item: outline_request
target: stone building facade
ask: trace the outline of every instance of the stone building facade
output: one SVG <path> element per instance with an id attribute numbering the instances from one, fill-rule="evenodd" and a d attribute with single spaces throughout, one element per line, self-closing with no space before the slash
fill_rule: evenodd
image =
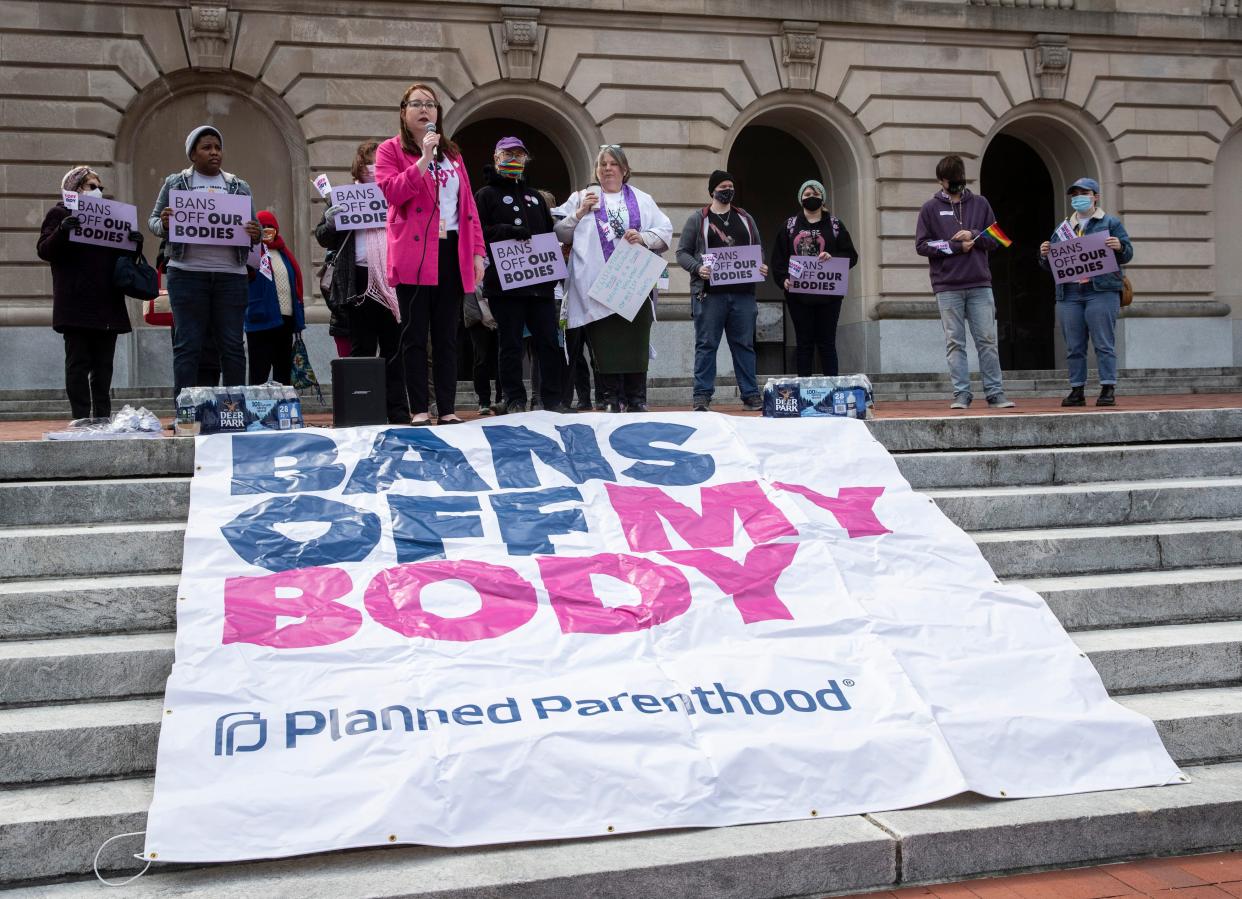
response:
<path id="1" fill-rule="evenodd" d="M 50 329 L 50 273 L 33 252 L 37 231 L 65 170 L 81 161 L 99 168 L 109 195 L 149 211 L 162 176 L 185 165 L 183 135 L 204 120 L 222 128 L 227 168 L 252 182 L 258 206 L 272 208 L 303 265 L 321 255 L 310 234 L 323 209 L 310 179 L 322 171 L 343 182 L 357 142 L 394 134 L 400 93 L 413 80 L 435 83 L 445 103 L 447 131 L 465 147 L 474 178 L 498 135 L 519 132 L 536 153 L 531 177 L 562 197 L 588 181 L 593 152 L 602 143 L 621 143 L 634 165 L 634 182 L 655 196 L 677 226 L 707 200 L 707 173 L 728 167 L 740 181 L 739 203 L 756 215 L 767 244 L 796 208 L 796 186 L 816 175 L 829 186 L 831 207 L 853 234 L 863 257 L 852 278 L 838 341 L 844 371 L 942 372 L 945 350 L 924 261 L 912 251 L 915 214 L 934 189 L 934 162 L 949 151 L 965 156 L 973 189 L 986 193 L 1016 245 L 993 256 L 1004 364 L 1011 370 L 1061 366 L 1050 280 L 1033 265 L 1038 243 L 1066 213 L 1064 186 L 1084 173 L 1101 181 L 1104 208 L 1121 215 L 1135 241 L 1135 302 L 1120 324 L 1119 351 L 1123 368 L 1242 366 L 1242 28 L 1238 0 L 762 0 L 536 0 L 519 7 L 467 0 L 435 3 L 343 0 L 98 0 L 79 2 L 5 0 L 0 38 L 0 388 L 63 385 L 59 338 Z M 688 376 L 693 354 L 687 280 L 674 263 L 671 293 L 662 300 L 653 375 Z M 118 347 L 117 386 L 170 383 L 169 341 L 164 329 L 139 328 Z M 761 370 L 787 369 L 793 340 L 777 301 L 760 304 Z M 317 295 L 310 303 L 314 355 L 327 367 L 326 309 Z"/>

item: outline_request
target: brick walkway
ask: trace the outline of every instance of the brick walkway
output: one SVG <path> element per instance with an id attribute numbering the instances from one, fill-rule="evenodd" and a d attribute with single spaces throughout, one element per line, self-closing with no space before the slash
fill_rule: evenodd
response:
<path id="1" fill-rule="evenodd" d="M 1064 413 L 1072 414 L 1242 407 L 1242 393 L 1149 395 L 1119 398 L 1119 406 L 1099 410 L 1091 405 L 1082 408 L 1062 409 L 1059 397 L 1033 398 L 1017 400 L 1017 407 L 1009 410 L 990 410 L 981 399 L 969 410 L 948 410 L 948 399 L 881 403 L 876 408 L 876 418 L 956 417 L 961 416 Z M 64 428 L 68 421 L 0 421 L 0 440 L 39 440 L 45 432 Z M 314 405 L 312 401 L 306 405 L 308 424 L 320 426 L 331 426 L 331 414 L 313 412 Z M 756 416 L 760 413 L 746 412 L 739 407 L 723 407 L 720 411 L 728 414 Z M 652 411 L 689 411 L 689 407 L 661 407 Z M 468 420 L 479 417 L 474 411 L 460 410 L 461 416 Z"/>
<path id="2" fill-rule="evenodd" d="M 1109 897 L 1169 897 L 1173 899 L 1228 899 L 1242 896 L 1242 851 L 1185 857 L 1153 859 L 1096 867 L 992 878 L 923 887 L 912 887 L 853 896 L 852 899 L 913 899 L 917 897 L 941 897 L 945 899 L 1105 899 Z"/>

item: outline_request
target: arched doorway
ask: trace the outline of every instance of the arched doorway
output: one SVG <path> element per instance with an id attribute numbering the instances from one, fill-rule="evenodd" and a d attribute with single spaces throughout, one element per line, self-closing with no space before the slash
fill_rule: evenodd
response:
<path id="1" fill-rule="evenodd" d="M 1064 343 L 1056 318 L 1054 283 L 1038 264 L 1038 247 L 1069 212 L 1065 191 L 1068 184 L 1085 175 L 1099 179 L 1108 204 L 1118 207 L 1120 198 L 1108 193 L 1118 178 L 1110 166 L 1106 141 L 1098 134 L 1098 126 L 1064 107 L 1051 114 L 1037 104 L 1035 108 L 1017 108 L 999 122 L 988 142 L 980 166 L 979 191 L 987 198 L 1001 227 L 1014 241 L 1011 247 L 993 252 L 990 259 L 996 301 L 1001 362 L 1005 370 L 1040 370 L 1064 367 Z"/>
<path id="2" fill-rule="evenodd" d="M 1013 242 L 1011 247 L 993 252 L 989 258 L 995 299 L 1001 364 L 1005 370 L 1042 370 L 1054 368 L 1055 307 L 1052 276 L 1038 264 L 1038 248 L 1055 227 L 1055 191 L 1050 173 L 1036 152 L 1022 140 L 1004 133 L 995 136 L 984 154 L 980 172 L 981 192 L 989 201 L 1002 228 Z"/>
<path id="3" fill-rule="evenodd" d="M 744 113 L 729 145 L 726 168 L 736 177 L 738 188 L 737 202 L 755 217 L 766 248 L 769 252 L 778 232 L 799 208 L 797 193 L 802 182 L 813 178 L 823 182 L 828 192 L 827 205 L 850 231 L 864 259 L 868 250 L 859 244 L 872 225 L 861 220 L 859 149 L 865 148 L 865 136 L 855 135 L 852 142 L 847 136 L 852 120 L 834 113 L 833 105 L 813 97 L 765 97 L 758 112 L 748 116 Z M 757 367 L 760 374 L 794 372 L 796 340 L 792 324 L 784 313 L 783 292 L 770 281 L 758 286 L 759 318 L 757 333 Z M 852 270 L 848 295 L 842 309 L 837 342 L 841 371 L 865 371 L 863 265 Z M 708 202 L 705 177 L 702 186 L 703 204 Z"/>
<path id="4" fill-rule="evenodd" d="M 1242 178 L 1242 130 L 1236 130 L 1220 147 L 1214 168 L 1214 220 L 1211 234 L 1236 235 L 1242 232 Z M 1242 313 L 1242 254 L 1228 251 L 1228 242 L 1218 242 L 1214 264 L 1215 272 L 1215 301 L 1231 305 L 1235 321 Z M 1236 357 L 1233 364 L 1241 364 Z"/>
<path id="5" fill-rule="evenodd" d="M 560 151 L 549 137 L 530 123 L 510 118 L 489 118 L 474 121 L 452 135 L 461 148 L 471 182 L 476 189 L 484 184 L 484 168 L 492 163 L 493 148 L 499 139 L 506 136 L 517 136 L 530 152 L 532 159 L 528 171 L 530 183 L 537 188 L 551 192 L 559 204 L 567 199 L 573 188 L 567 163 Z"/>

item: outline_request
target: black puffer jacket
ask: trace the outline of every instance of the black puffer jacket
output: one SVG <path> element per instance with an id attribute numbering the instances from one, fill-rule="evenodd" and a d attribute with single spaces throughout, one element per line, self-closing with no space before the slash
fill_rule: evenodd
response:
<path id="1" fill-rule="evenodd" d="M 116 261 L 129 251 L 122 249 L 70 242 L 69 231 L 60 228 L 62 221 L 72 214 L 62 203 L 56 203 L 46 215 L 37 244 L 37 253 L 40 258 L 50 263 L 53 283 L 53 329 L 63 333 L 65 329 L 81 328 L 127 333 L 132 330 L 123 291 L 113 286 L 113 273 Z"/>
<path id="2" fill-rule="evenodd" d="M 346 309 L 353 297 L 357 269 L 354 248 L 355 230 L 338 231 L 325 211 L 324 216 L 315 230 L 315 237 L 320 246 L 335 253 L 336 262 L 330 292 L 324 299 L 330 311 L 329 334 L 333 336 L 349 337 Z M 383 230 L 375 232 L 383 235 Z"/>
<path id="3" fill-rule="evenodd" d="M 554 282 L 549 282 L 505 291 L 501 290 L 490 248 L 491 243 L 517 239 L 529 239 L 532 235 L 552 232 L 554 221 L 544 198 L 523 179 L 515 181 L 496 174 L 492 166 L 487 166 L 484 171 L 487 183 L 477 191 L 475 197 L 484 239 L 489 248 L 489 263 L 484 276 L 483 292 L 488 298 L 519 297 L 538 297 L 552 299 L 554 295 Z"/>

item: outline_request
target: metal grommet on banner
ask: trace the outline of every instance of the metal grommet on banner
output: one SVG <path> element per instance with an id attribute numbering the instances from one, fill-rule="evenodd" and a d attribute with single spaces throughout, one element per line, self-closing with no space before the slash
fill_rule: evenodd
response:
<path id="1" fill-rule="evenodd" d="M 171 709 L 166 709 L 165 712 L 166 715 L 170 715 L 173 713 Z"/>
<path id="2" fill-rule="evenodd" d="M 811 817 L 816 817 L 818 816 L 818 812 L 816 809 L 812 809 L 810 812 Z"/>
<path id="3" fill-rule="evenodd" d="M 396 842 L 398 837 L 394 834 L 390 834 L 388 837 L 388 841 L 391 843 L 392 842 Z"/>
<path id="4" fill-rule="evenodd" d="M 1007 792 L 1004 790 L 1000 790 L 998 794 L 1002 797 L 1007 797 Z"/>
<path id="5" fill-rule="evenodd" d="M 609 825 L 605 828 L 608 833 L 612 833 L 616 831 L 613 825 Z"/>

